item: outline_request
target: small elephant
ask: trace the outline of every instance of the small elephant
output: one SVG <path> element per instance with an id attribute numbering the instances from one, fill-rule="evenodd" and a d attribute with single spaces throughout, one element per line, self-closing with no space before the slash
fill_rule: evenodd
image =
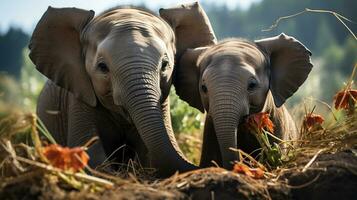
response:
<path id="1" fill-rule="evenodd" d="M 211 165 L 212 159 L 225 168 L 231 169 L 233 160 L 237 160 L 236 152 L 230 151 L 229 147 L 238 148 L 250 153 L 259 148 L 259 144 L 253 135 L 249 133 L 243 122 L 246 116 L 253 113 L 266 112 L 270 113 L 272 120 L 276 127 L 275 135 L 285 140 L 298 138 L 298 134 L 295 124 L 283 104 L 298 88 L 306 79 L 312 68 L 310 60 L 311 53 L 304 45 L 294 38 L 285 34 L 252 42 L 242 39 L 228 39 L 210 46 L 188 49 L 181 58 L 177 70 L 177 77 L 174 82 L 178 95 L 192 106 L 202 111 L 207 111 L 204 131 L 202 153 L 200 166 L 205 167 Z"/>
<path id="2" fill-rule="evenodd" d="M 167 176 L 172 174 L 176 171 L 185 171 L 197 168 L 185 158 L 179 148 L 172 131 L 168 96 L 171 85 L 175 58 L 188 48 L 195 48 L 199 46 L 214 44 L 205 31 L 211 27 L 206 22 L 207 17 L 199 5 L 195 3 L 172 9 L 164 9 L 160 11 L 171 18 L 164 19 L 175 21 L 175 30 L 162 18 L 146 10 L 132 7 L 118 7 L 105 11 L 94 18 L 94 12 L 75 8 L 48 8 L 35 28 L 30 43 L 30 57 L 37 69 L 49 79 L 39 97 L 37 112 L 40 118 L 59 143 L 68 146 L 74 146 L 83 145 L 95 135 L 99 135 L 100 141 L 89 149 L 92 167 L 98 165 L 107 157 L 115 155 L 117 161 L 126 163 L 129 159 L 138 158 L 141 165 L 145 168 L 156 168 L 158 176 Z"/>

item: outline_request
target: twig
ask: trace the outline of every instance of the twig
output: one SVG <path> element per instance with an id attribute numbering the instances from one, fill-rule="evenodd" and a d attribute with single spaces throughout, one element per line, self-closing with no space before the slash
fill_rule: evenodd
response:
<path id="1" fill-rule="evenodd" d="M 127 165 L 126 171 L 129 175 L 130 176 L 131 175 L 130 170 L 131 168 L 131 170 L 134 174 L 132 175 L 136 176 L 137 173 L 136 172 L 133 160 L 131 159 L 129 159 Z"/>
<path id="2" fill-rule="evenodd" d="M 11 143 L 9 139 L 8 141 L 7 139 L 6 144 L 0 143 L 3 147 L 9 154 L 13 160 L 13 163 L 17 170 L 21 171 L 19 172 L 24 172 L 25 170 L 25 168 L 16 160 L 17 154 L 16 156 L 16 152 Z"/>
<path id="3" fill-rule="evenodd" d="M 93 182 L 97 183 L 101 185 L 112 187 L 114 184 L 111 182 L 107 180 L 92 176 L 86 174 L 78 173 L 72 173 L 60 170 L 50 165 L 47 165 L 43 163 L 35 161 L 29 160 L 29 159 L 18 156 L 16 156 L 16 158 L 18 161 L 26 163 L 52 172 L 59 172 L 68 175 L 73 175 L 73 176 L 84 180 Z"/>
<path id="4" fill-rule="evenodd" d="M 316 159 L 318 156 L 323 150 L 324 149 L 320 149 L 313 157 L 304 167 L 302 171 L 303 172 L 305 172 L 312 164 Z"/>
<path id="5" fill-rule="evenodd" d="M 232 151 L 240 153 L 238 154 L 242 154 L 246 157 L 251 161 L 257 165 L 257 166 L 265 171 L 268 171 L 266 167 L 251 156 L 243 151 L 239 149 L 234 148 L 230 147 L 232 148 L 228 148 Z"/>
<path id="6" fill-rule="evenodd" d="M 356 73 L 357 69 L 357 63 L 355 63 L 354 68 L 353 67 L 352 73 L 349 80 L 348 85 L 351 86 L 353 82 L 353 79 Z"/>
<path id="7" fill-rule="evenodd" d="M 34 144 L 35 149 L 37 154 L 38 154 L 40 159 L 45 162 L 49 162 L 48 161 L 44 155 L 43 156 L 42 149 L 42 145 L 37 129 L 37 116 L 34 114 L 29 114 L 29 116 L 31 127 L 31 137 Z"/>
<path id="8" fill-rule="evenodd" d="M 172 184 L 177 182 L 179 173 L 177 170 L 174 175 L 173 175 L 168 179 L 166 180 L 171 180 L 169 184 L 168 185 Z"/>
<path id="9" fill-rule="evenodd" d="M 0 188 L 2 187 L 6 187 L 8 185 L 12 185 L 18 183 L 20 183 L 33 177 L 42 173 L 43 171 L 40 169 L 37 170 L 28 172 L 21 174 L 21 176 L 11 177 L 9 177 L 3 180 L 4 181 L 0 184 Z"/>
<path id="10" fill-rule="evenodd" d="M 114 154 L 122 148 L 126 146 L 124 143 L 123 145 L 122 145 L 113 151 L 103 162 L 104 163 L 108 161 L 109 161 L 109 160 L 113 155 L 114 157 Z"/>
<path id="11" fill-rule="evenodd" d="M 219 164 L 215 161 L 213 160 L 211 160 L 211 163 L 215 165 L 215 167 L 220 168 Z"/>
<path id="12" fill-rule="evenodd" d="M 333 112 L 332 107 L 328 104 L 325 102 L 315 98 L 311 97 L 307 97 L 307 99 L 309 99 L 313 101 L 315 101 L 324 105 L 329 109 L 333 117 L 336 122 L 338 121 L 337 118 Z"/>
<path id="13" fill-rule="evenodd" d="M 344 92 L 344 93 L 338 106 L 338 107 L 342 107 L 341 106 L 347 94 L 347 90 L 351 88 L 353 82 L 353 78 L 356 72 L 357 67 L 357 63 L 356 63 L 352 71 L 352 73 L 348 82 L 346 85 L 346 86 L 343 92 Z"/>
<path id="14" fill-rule="evenodd" d="M 278 26 L 279 22 L 282 20 L 290 18 L 295 17 L 304 13 L 307 12 L 306 9 L 303 11 L 301 11 L 297 13 L 291 15 L 280 17 L 273 23 L 275 24 L 272 24 L 269 28 L 261 30 L 264 32 L 271 31 Z"/>
<path id="15" fill-rule="evenodd" d="M 93 137 L 85 143 L 85 144 L 81 147 L 87 149 L 88 148 L 93 145 L 93 144 L 99 140 L 99 137 L 97 136 L 95 136 Z"/>
<path id="16" fill-rule="evenodd" d="M 313 183 L 314 182 L 320 177 L 321 173 L 319 173 L 314 179 L 304 184 L 296 186 L 288 185 L 287 186 L 288 188 L 297 189 L 305 187 Z"/>
<path id="17" fill-rule="evenodd" d="M 271 31 L 278 26 L 279 22 L 282 20 L 283 20 L 301 15 L 308 12 L 319 13 L 327 13 L 331 14 L 337 18 L 351 34 L 354 38 L 356 41 L 357 39 L 357 38 L 355 34 L 353 32 L 343 21 L 344 20 L 349 21 L 347 22 L 355 23 L 355 22 L 347 18 L 342 15 L 332 11 L 327 10 L 315 9 L 305 8 L 305 10 L 298 12 L 298 13 L 286 16 L 280 17 L 269 27 L 269 28 L 261 30 L 264 32 Z"/>
<path id="18" fill-rule="evenodd" d="M 44 124 L 40 118 L 38 117 L 36 117 L 37 122 L 36 125 L 36 126 L 49 141 L 53 144 L 57 144 L 55 140 Z"/>
<path id="19" fill-rule="evenodd" d="M 88 166 L 84 167 L 93 175 L 101 177 L 109 180 L 114 181 L 117 183 L 120 181 L 123 182 L 127 182 L 126 180 L 122 179 L 119 177 L 104 173 L 101 172 L 91 168 Z"/>
<path id="20" fill-rule="evenodd" d="M 268 135 L 277 140 L 281 143 L 287 143 L 292 149 L 293 147 L 290 143 L 294 142 L 296 140 L 287 141 L 289 140 L 283 140 L 274 135 L 268 131 L 265 131 L 264 129 L 264 133 L 268 134 Z"/>

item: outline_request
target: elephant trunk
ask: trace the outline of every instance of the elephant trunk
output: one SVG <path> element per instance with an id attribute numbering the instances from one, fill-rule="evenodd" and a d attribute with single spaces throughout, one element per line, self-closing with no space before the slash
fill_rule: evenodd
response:
<path id="1" fill-rule="evenodd" d="M 158 175 L 162 177 L 171 175 L 177 171 L 181 172 L 191 170 L 197 167 L 186 160 L 177 145 L 173 132 L 166 129 L 164 122 L 164 118 L 160 101 L 161 92 L 159 85 L 159 76 L 152 75 L 158 73 L 150 73 L 148 69 L 143 72 L 142 68 L 146 66 L 133 66 L 125 73 L 121 72 L 120 78 L 116 80 L 121 81 L 115 84 L 117 88 L 114 87 L 114 100 L 117 105 L 121 103 L 129 110 L 127 110 L 132 120 L 149 152 L 152 167 L 158 169 Z"/>
<path id="2" fill-rule="evenodd" d="M 217 138 L 220 149 L 221 154 L 222 166 L 227 169 L 232 169 L 232 162 L 238 159 L 236 152 L 229 149 L 232 148 L 237 148 L 237 132 L 238 126 L 241 120 L 247 115 L 249 111 L 244 99 L 240 99 L 240 89 L 232 86 L 233 85 L 225 85 L 227 81 L 221 81 L 221 84 L 216 84 L 217 90 L 213 92 L 215 94 L 210 103 L 210 112 L 212 117 Z M 228 81 L 228 84 L 233 83 Z"/>

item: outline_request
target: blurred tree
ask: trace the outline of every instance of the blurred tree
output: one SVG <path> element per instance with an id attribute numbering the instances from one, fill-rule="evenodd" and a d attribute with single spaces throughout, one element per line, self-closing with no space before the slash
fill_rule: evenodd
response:
<path id="1" fill-rule="evenodd" d="M 19 28 L 15 28 L 11 27 L 6 34 L 2 35 L 0 35 L 0 71 L 4 71 L 18 78 L 20 77 L 21 68 L 22 64 L 22 59 L 23 57 L 22 52 L 23 48 L 28 46 L 27 45 L 30 37 Z"/>
<path id="2" fill-rule="evenodd" d="M 276 29 L 268 32 L 260 31 L 271 26 L 277 18 L 284 16 L 291 15 L 304 10 L 305 8 L 318 9 L 324 9 L 337 12 L 354 21 L 357 21 L 357 12 L 354 11 L 357 6 L 357 1 L 345 0 L 334 1 L 316 0 L 307 0 L 303 1 L 299 0 L 265 0 L 254 4 L 247 10 L 243 10 L 239 8 L 230 9 L 225 6 L 217 6 L 213 4 L 203 4 L 206 10 L 218 38 L 222 39 L 226 37 L 244 37 L 249 39 L 253 39 L 275 35 L 284 32 L 293 35 L 309 47 L 310 49 L 320 51 L 317 47 L 321 37 L 329 38 L 333 37 L 336 42 L 343 43 L 345 38 L 349 36 L 349 32 L 343 26 L 334 16 L 327 14 L 306 13 L 297 17 L 282 21 Z M 357 32 L 357 24 L 352 23 L 348 23 L 353 32 Z M 321 24 L 326 27 L 318 28 Z M 324 34 L 330 35 L 325 37 Z"/>
<path id="3" fill-rule="evenodd" d="M 319 39 L 315 42 L 316 45 L 314 49 L 317 55 L 321 55 L 323 52 L 323 51 L 332 46 L 338 45 L 337 44 L 336 39 L 332 33 L 331 28 L 328 24 L 326 19 L 323 18 L 321 21 L 322 22 L 318 24 L 317 29 L 317 35 L 320 35 Z"/>
<path id="4" fill-rule="evenodd" d="M 343 58 L 340 63 L 340 67 L 339 71 L 341 72 L 344 77 L 348 77 L 351 75 L 352 69 L 357 62 L 357 41 L 351 36 L 347 38 L 346 39 L 345 43 L 343 46 L 344 51 Z"/>

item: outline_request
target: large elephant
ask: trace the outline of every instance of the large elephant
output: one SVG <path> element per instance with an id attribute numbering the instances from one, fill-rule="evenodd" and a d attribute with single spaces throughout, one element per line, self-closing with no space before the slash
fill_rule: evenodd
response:
<path id="1" fill-rule="evenodd" d="M 37 112 L 40 117 L 59 143 L 69 146 L 75 146 L 82 145 L 95 135 L 99 135 L 100 142 L 89 149 L 89 153 L 92 161 L 90 165 L 95 166 L 104 160 L 106 156 L 114 154 L 117 161 L 124 162 L 137 156 L 142 166 L 157 168 L 159 176 L 167 176 L 177 171 L 187 171 L 197 167 L 186 160 L 179 148 L 172 131 L 168 95 L 170 90 L 175 57 L 181 54 L 185 49 L 212 44 L 211 40 L 202 40 L 210 26 L 204 21 L 207 17 L 198 4 L 194 3 L 175 9 L 161 10 L 172 17 L 175 22 L 175 26 L 184 28 L 173 29 L 165 20 L 146 10 L 132 7 L 119 7 L 108 10 L 95 17 L 94 12 L 75 8 L 55 8 L 49 7 L 37 25 L 33 33 L 30 44 L 30 57 L 38 70 L 50 79 L 46 84 L 39 98 Z M 196 30 L 195 35 L 191 35 L 190 29 Z M 197 24 L 191 22 L 195 20 Z"/>
<path id="2" fill-rule="evenodd" d="M 310 61 L 311 53 L 305 46 L 293 37 L 282 34 L 281 35 L 252 42 L 241 39 L 228 39 L 213 45 L 187 50 L 181 58 L 177 71 L 177 78 L 174 83 L 178 95 L 192 106 L 207 112 L 204 130 L 204 135 L 201 160 L 200 166 L 207 166 L 211 164 L 211 160 L 215 160 L 218 164 L 226 168 L 231 168 L 232 161 L 237 159 L 237 155 L 229 147 L 239 148 L 249 153 L 260 147 L 258 142 L 242 123 L 247 115 L 259 112 L 269 112 L 276 126 L 275 135 L 283 139 L 296 139 L 298 134 L 295 124 L 283 104 L 299 87 L 306 79 L 312 68 Z"/>

